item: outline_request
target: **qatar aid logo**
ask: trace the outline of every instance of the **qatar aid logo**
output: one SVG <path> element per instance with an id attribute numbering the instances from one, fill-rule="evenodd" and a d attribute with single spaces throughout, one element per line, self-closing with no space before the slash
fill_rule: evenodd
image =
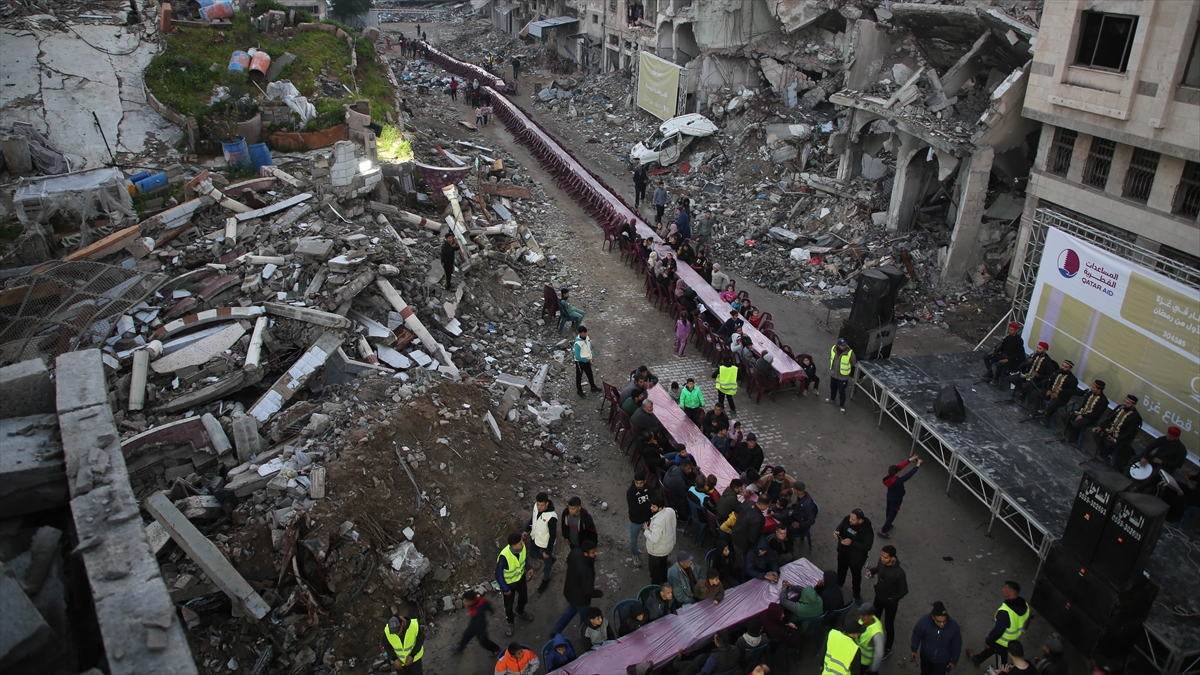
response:
<path id="1" fill-rule="evenodd" d="M 1057 260 L 1058 270 L 1062 276 L 1069 279 L 1074 277 L 1078 274 L 1081 265 L 1079 256 L 1073 249 L 1067 248 L 1061 251 Z"/>

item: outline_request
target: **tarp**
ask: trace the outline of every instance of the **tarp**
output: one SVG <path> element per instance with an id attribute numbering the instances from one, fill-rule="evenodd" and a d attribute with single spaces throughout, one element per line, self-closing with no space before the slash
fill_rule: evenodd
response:
<path id="1" fill-rule="evenodd" d="M 624 675 L 628 666 L 649 661 L 657 667 L 669 662 L 678 654 L 700 646 L 717 633 L 761 613 L 772 603 L 778 601 L 780 584 L 755 579 L 726 590 L 723 601 L 715 605 L 709 601 L 702 601 L 684 607 L 675 615 L 667 615 L 626 636 L 587 653 L 553 673 L 557 675 Z M 823 576 L 822 571 L 809 561 L 802 558 L 781 567 L 780 579 L 797 586 L 814 586 Z"/>
<path id="2" fill-rule="evenodd" d="M 86 221 L 100 214 L 106 214 L 118 223 L 135 214 L 123 174 L 117 168 L 103 168 L 93 170 L 38 179 L 22 179 L 14 194 L 13 200 L 18 220 L 27 226 L 35 222 L 45 222 L 56 213 L 73 214 L 82 227 L 86 227 Z"/>
<path id="3" fill-rule="evenodd" d="M 700 469 L 706 476 L 714 474 L 717 478 L 717 491 L 722 494 L 731 481 L 739 477 L 738 473 L 703 434 L 700 430 L 684 413 L 680 407 L 671 397 L 665 386 L 655 386 L 648 389 L 648 396 L 654 405 L 654 414 L 664 426 L 674 441 L 685 445 Z"/>
<path id="4" fill-rule="evenodd" d="M 1024 329 L 1027 347 L 1042 341 L 1049 343 L 1051 357 L 1057 361 L 1071 359 L 1080 382 L 1089 383 L 1098 378 L 1106 382 L 1109 399 L 1119 405 L 1128 393 L 1141 397 L 1138 408 L 1147 430 L 1161 435 L 1170 425 L 1182 428 L 1181 439 L 1194 458 L 1200 447 L 1200 290 L 1185 285 L 1054 228 L 1049 227 Z"/>
<path id="5" fill-rule="evenodd" d="M 640 51 L 640 57 L 637 102 L 638 106 L 663 120 L 667 120 L 675 116 L 678 99 L 679 84 L 681 67 L 644 51 Z"/>

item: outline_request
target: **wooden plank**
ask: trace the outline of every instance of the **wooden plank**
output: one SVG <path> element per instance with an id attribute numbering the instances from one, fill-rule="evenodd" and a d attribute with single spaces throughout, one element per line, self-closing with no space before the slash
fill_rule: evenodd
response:
<path id="1" fill-rule="evenodd" d="M 99 258 L 115 253 L 123 248 L 129 240 L 139 235 L 141 231 L 140 225 L 134 225 L 113 233 L 99 240 L 64 257 L 63 261 L 72 261 Z"/>
<path id="2" fill-rule="evenodd" d="M 161 491 L 154 491 L 144 502 L 145 507 L 195 563 L 205 572 L 210 581 L 214 583 L 248 614 L 259 620 L 263 619 L 270 611 L 270 607 L 234 568 L 217 547 L 189 522 Z"/>
<path id="3" fill-rule="evenodd" d="M 500 186 L 485 182 L 482 186 L 484 192 L 490 195 L 511 198 L 529 199 L 533 197 L 527 188 L 515 186 Z"/>

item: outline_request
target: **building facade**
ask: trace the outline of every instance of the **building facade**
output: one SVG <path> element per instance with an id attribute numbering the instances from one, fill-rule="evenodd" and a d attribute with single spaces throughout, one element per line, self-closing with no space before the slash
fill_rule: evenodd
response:
<path id="1" fill-rule="evenodd" d="M 1165 259 L 1193 269 L 1200 268 L 1200 145 L 1200 3 L 1169 0 L 1066 0 L 1045 3 L 1040 34 L 1057 36 L 1037 43 L 1022 115 L 1044 124 L 1032 173 L 1014 260 L 1022 260 L 1039 212 L 1054 212 L 1082 222 L 1151 255 L 1144 262 L 1161 268 Z M 1014 264 L 1008 278 L 1008 292 L 1015 295 L 1022 266 Z"/>

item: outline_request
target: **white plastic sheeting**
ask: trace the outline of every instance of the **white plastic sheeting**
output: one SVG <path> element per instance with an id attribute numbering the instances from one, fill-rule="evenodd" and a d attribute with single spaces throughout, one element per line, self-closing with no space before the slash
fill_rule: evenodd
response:
<path id="1" fill-rule="evenodd" d="M 37 224 L 46 222 L 53 214 L 60 213 L 71 219 L 78 219 L 82 231 L 87 232 L 87 220 L 104 213 L 117 223 L 135 215 L 130 195 L 125 184 L 125 177 L 118 168 L 103 168 L 84 172 L 34 179 L 23 179 L 15 192 L 13 200 L 18 220 L 30 230 L 38 229 Z"/>
<path id="2" fill-rule="evenodd" d="M 287 80 L 268 83 L 266 91 L 267 97 L 273 100 L 278 100 L 282 99 L 287 106 L 300 117 L 302 125 L 306 123 L 318 114 L 315 108 L 305 97 L 301 96 L 299 91 Z"/>

